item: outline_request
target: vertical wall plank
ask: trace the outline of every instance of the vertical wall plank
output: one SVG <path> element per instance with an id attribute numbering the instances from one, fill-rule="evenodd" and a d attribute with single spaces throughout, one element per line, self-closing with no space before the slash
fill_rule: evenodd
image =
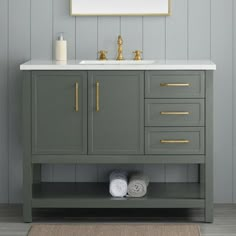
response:
<path id="1" fill-rule="evenodd" d="M 172 13 L 171 17 L 166 17 L 166 59 L 187 59 L 188 55 L 188 0 L 172 0 Z M 166 165 L 166 181 L 179 181 L 177 180 L 183 181 L 187 181 L 187 176 L 188 166 L 186 165 L 180 166 L 182 165 Z"/>
<path id="2" fill-rule="evenodd" d="M 110 59 L 115 59 L 117 55 L 117 40 L 118 36 L 120 33 L 120 17 L 98 17 L 98 50 L 107 50 L 108 52 L 107 57 Z"/>
<path id="3" fill-rule="evenodd" d="M 53 36 L 52 38 L 53 30 L 53 22 L 52 24 L 53 16 L 53 1 L 51 0 L 31 0 L 31 55 L 32 59 L 41 59 L 45 60 L 48 59 L 52 59 L 52 44 Z"/>
<path id="4" fill-rule="evenodd" d="M 150 180 L 150 182 L 165 182 L 165 170 L 164 165 L 144 165 L 144 174 L 148 176 Z"/>
<path id="5" fill-rule="evenodd" d="M 131 59 L 135 56 L 134 55 L 132 52 L 135 50 L 143 50 L 143 18 L 141 17 L 130 17 L 122 16 L 121 19 L 121 35 L 123 39 L 123 50 L 124 58 L 127 59 Z"/>
<path id="6" fill-rule="evenodd" d="M 97 34 L 98 34 L 97 30 L 97 26 L 98 22 L 97 21 L 97 17 L 76 17 L 76 59 L 80 60 L 89 59 L 96 59 L 97 57 L 98 46 L 97 43 Z"/>
<path id="7" fill-rule="evenodd" d="M 55 42 L 58 36 L 59 31 L 60 32 L 64 32 L 65 39 L 67 40 L 68 55 L 68 59 L 75 59 L 76 57 L 76 45 L 75 41 L 76 39 L 75 34 L 76 36 L 75 26 L 76 18 L 69 15 L 70 7 L 70 1 L 66 0 L 53 0 L 53 23 L 52 21 L 53 27 L 53 60 L 55 57 Z M 67 165 L 64 167 L 61 165 L 54 165 L 53 168 L 53 180 L 57 182 L 62 182 L 75 181 L 75 165 Z"/>
<path id="8" fill-rule="evenodd" d="M 53 166 L 53 182 L 75 182 L 76 180 L 76 166 L 74 165 L 68 165 L 70 164 L 64 165 L 58 164 Z"/>
<path id="9" fill-rule="evenodd" d="M 45 165 L 47 164 L 41 166 L 41 181 L 44 182 L 53 182 L 53 165 Z"/>
<path id="10" fill-rule="evenodd" d="M 98 180 L 98 170 L 96 165 L 77 165 L 76 168 L 76 182 L 97 182 Z"/>
<path id="11" fill-rule="evenodd" d="M 70 1 L 66 0 L 53 0 L 53 49 L 54 53 L 53 54 L 53 58 L 55 58 L 55 40 L 57 39 L 59 31 L 60 32 L 64 32 L 65 39 L 67 40 L 68 54 L 68 59 L 73 60 L 76 58 L 76 44 L 75 39 L 76 41 L 75 32 L 75 24 L 76 18 L 69 15 L 70 9 Z"/>
<path id="12" fill-rule="evenodd" d="M 148 59 L 165 59 L 165 43 L 166 35 L 165 26 L 166 18 L 164 17 L 143 17 L 143 58 Z"/>
<path id="13" fill-rule="evenodd" d="M 191 164 L 193 165 L 188 165 L 187 174 L 187 182 L 194 183 L 194 182 L 198 182 L 199 178 L 199 169 L 197 169 L 201 167 L 200 166 L 195 164 Z"/>
<path id="14" fill-rule="evenodd" d="M 0 3 L 0 30 L 1 34 L 0 47 L 0 105 L 1 109 L 0 122 L 0 128 L 1 132 L 0 133 L 0 203 L 8 203 L 8 190 L 9 192 L 8 185 L 8 0 L 2 0 Z"/>
<path id="15" fill-rule="evenodd" d="M 233 0 L 233 64 L 233 92 L 234 90 L 233 97 L 233 121 L 234 119 L 233 130 L 234 134 L 233 139 L 234 143 L 233 144 L 233 202 L 236 203 L 236 108 L 235 110 L 236 104 L 236 97 L 235 93 L 236 89 L 236 0 Z"/>
<path id="16" fill-rule="evenodd" d="M 166 165 L 166 174 L 165 181 L 168 182 L 187 182 L 187 165 Z"/>
<path id="17" fill-rule="evenodd" d="M 211 30 L 211 25 L 210 27 L 211 19 L 211 14 L 210 16 L 211 8 L 211 0 L 188 0 L 189 4 L 188 22 L 189 44 L 189 50 L 188 48 L 189 55 L 189 59 L 210 59 L 210 49 L 211 49 L 210 45 L 211 37 L 210 38 Z"/>
<path id="18" fill-rule="evenodd" d="M 188 17 L 188 0 L 173 0 L 172 3 L 172 14 L 171 16 L 166 18 L 166 58 L 169 59 L 187 59 L 188 45 L 188 34 L 187 29 L 188 21 L 187 23 Z"/>
<path id="19" fill-rule="evenodd" d="M 20 1 L 16 0 L 10 0 L 9 3 L 9 105 L 10 103 L 9 112 L 9 180 L 9 199 L 10 203 L 21 202 L 22 198 L 22 139 L 21 141 L 22 133 L 21 135 L 22 127 L 21 111 L 22 103 L 22 81 L 23 73 L 19 71 L 20 64 L 30 59 L 30 0 L 24 0 Z"/>
<path id="20" fill-rule="evenodd" d="M 212 60 L 217 64 L 217 69 L 215 73 L 214 86 L 214 148 L 214 190 L 215 202 L 219 203 L 222 202 L 226 203 L 228 202 L 232 202 L 232 158 L 232 122 L 233 124 L 232 115 L 232 72 L 233 68 L 232 63 L 232 22 L 233 22 L 232 15 L 232 0 L 211 0 L 211 44 Z"/>

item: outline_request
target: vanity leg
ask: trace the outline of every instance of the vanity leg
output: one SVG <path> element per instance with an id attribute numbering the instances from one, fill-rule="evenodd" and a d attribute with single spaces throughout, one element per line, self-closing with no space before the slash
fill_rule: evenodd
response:
<path id="1" fill-rule="evenodd" d="M 31 202 L 30 204 L 31 200 L 30 202 L 25 202 L 24 200 L 23 211 L 23 218 L 25 223 L 31 223 L 32 221 L 32 211 Z"/>
<path id="2" fill-rule="evenodd" d="M 32 222 L 32 204 L 31 206 L 32 198 L 32 181 L 33 183 L 32 169 L 33 167 L 31 163 L 31 73 L 29 72 L 25 72 L 23 82 L 23 147 L 24 145 L 23 151 L 24 149 L 23 156 L 23 212 L 24 222 Z"/>
<path id="3" fill-rule="evenodd" d="M 205 110 L 207 111 L 206 114 L 206 118 L 205 143 L 206 147 L 205 148 L 206 155 L 205 156 L 205 221 L 209 223 L 213 223 L 213 168 L 213 72 L 211 71 L 207 71 L 206 74 L 206 101 L 205 99 L 206 105 Z"/>

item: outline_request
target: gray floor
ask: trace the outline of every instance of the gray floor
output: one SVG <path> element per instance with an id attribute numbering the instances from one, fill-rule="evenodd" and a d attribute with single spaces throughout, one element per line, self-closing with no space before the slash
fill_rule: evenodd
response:
<path id="1" fill-rule="evenodd" d="M 150 210 L 138 214 L 134 211 L 131 215 L 134 214 L 135 216 L 123 218 L 111 216 L 114 212 L 103 213 L 103 216 L 96 217 L 96 211 L 83 211 L 78 214 L 78 211 L 49 211 L 47 210 L 34 212 L 34 224 L 45 223 L 70 223 L 74 224 L 85 223 L 100 223 L 104 222 L 109 223 L 129 222 L 134 224 L 145 223 L 171 223 L 175 222 L 180 223 L 188 223 L 192 221 L 200 225 L 202 235 L 207 236 L 236 236 L 236 205 L 230 205 L 215 205 L 215 218 L 213 224 L 207 224 L 201 223 L 203 211 L 197 210 L 188 211 L 184 210 L 167 210 L 157 211 L 151 210 L 153 214 L 150 214 Z M 0 205 L 0 236 L 26 236 L 31 224 L 24 224 L 22 221 L 22 211 L 21 206 L 14 206 Z M 127 214 L 127 212 L 123 212 L 118 210 L 120 215 Z M 140 216 L 145 214 L 145 218 Z M 118 215 L 116 211 L 114 215 Z M 174 216 L 176 217 L 170 217 L 170 215 Z"/>

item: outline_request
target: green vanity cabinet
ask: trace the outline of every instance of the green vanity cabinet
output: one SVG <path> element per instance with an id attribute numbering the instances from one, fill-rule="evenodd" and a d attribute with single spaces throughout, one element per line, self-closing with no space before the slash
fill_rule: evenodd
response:
<path id="1" fill-rule="evenodd" d="M 32 154 L 87 154 L 87 72 L 33 72 L 32 75 Z"/>
<path id="2" fill-rule="evenodd" d="M 23 209 L 25 222 L 32 222 L 32 209 L 37 208 L 180 208 L 203 208 L 205 212 L 205 222 L 213 222 L 213 71 L 205 69 L 198 70 L 192 69 L 180 70 L 178 65 L 173 65 L 170 69 L 162 70 L 158 69 L 154 70 L 137 67 L 119 65 L 113 70 L 111 65 L 98 66 L 94 68 L 71 62 L 66 65 L 51 64 L 38 67 L 30 63 L 30 67 L 24 72 L 23 89 L 23 141 L 24 159 L 23 172 L 24 176 L 23 193 L 24 205 Z M 116 169 L 116 164 L 153 165 L 158 164 L 197 165 L 199 174 L 197 182 L 191 183 L 187 178 L 185 182 L 173 183 L 150 183 L 146 197 L 140 198 L 127 198 L 119 199 L 110 197 L 108 179 L 106 183 L 92 182 L 42 182 L 41 166 L 46 164 L 78 164 L 113 165 Z"/>
<path id="3" fill-rule="evenodd" d="M 96 71 L 92 72 L 89 72 L 88 83 L 88 154 L 144 154 L 144 72 L 116 71 Z"/>

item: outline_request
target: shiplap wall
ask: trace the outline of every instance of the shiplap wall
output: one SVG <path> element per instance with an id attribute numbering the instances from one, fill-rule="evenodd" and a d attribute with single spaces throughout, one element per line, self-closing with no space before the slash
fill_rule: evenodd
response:
<path id="1" fill-rule="evenodd" d="M 217 65 L 217 70 L 215 74 L 215 86 L 214 104 L 215 123 L 214 174 L 215 202 L 236 202 L 236 157 L 236 146 L 234 142 L 236 138 L 236 127 L 234 119 L 236 115 L 236 109 L 233 109 L 236 104 L 236 96 L 232 96 L 236 90 L 236 84 L 234 80 L 236 65 L 234 58 L 236 54 L 236 27 L 235 23 L 236 0 L 172 0 L 172 16 L 168 17 L 73 17 L 69 16 L 69 0 L 0 0 L 0 106 L 0 202 L 5 203 L 21 202 L 22 196 L 22 167 L 21 112 L 21 90 L 22 74 L 19 70 L 19 64 L 30 59 L 52 59 L 54 54 L 53 44 L 58 32 L 64 32 L 69 44 L 69 59 L 96 59 L 98 49 L 108 49 L 108 58 L 115 58 L 117 37 L 120 33 L 124 40 L 124 56 L 128 59 L 132 57 L 132 50 L 141 49 L 145 59 L 212 59 Z M 149 175 L 152 181 L 197 181 L 197 169 L 193 166 L 160 165 L 104 166 L 54 165 L 56 166 L 43 166 L 43 181 L 106 181 L 108 171 L 116 167 L 132 170 L 134 169 L 143 170 Z"/>

